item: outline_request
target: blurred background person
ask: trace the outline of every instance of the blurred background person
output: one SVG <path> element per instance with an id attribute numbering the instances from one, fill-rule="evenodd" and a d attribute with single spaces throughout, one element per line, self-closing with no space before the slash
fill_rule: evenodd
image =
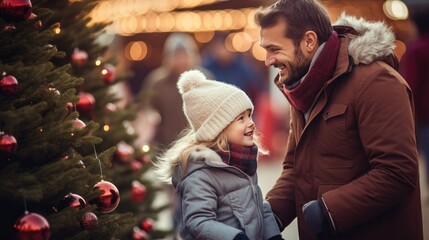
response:
<path id="1" fill-rule="evenodd" d="M 260 96 L 268 89 L 261 79 L 265 79 L 265 77 L 259 72 L 256 69 L 251 63 L 249 58 L 247 58 L 241 53 L 230 51 L 226 46 L 226 44 L 228 33 L 224 32 L 217 32 L 207 47 L 207 51 L 203 55 L 203 61 L 202 66 L 212 72 L 215 80 L 235 85 L 247 93 L 254 104 L 258 103 Z"/>
<path id="2" fill-rule="evenodd" d="M 142 90 L 146 92 L 147 107 L 157 115 L 157 123 L 152 141 L 152 146 L 158 149 L 165 147 L 172 143 L 178 134 L 187 126 L 187 122 L 182 110 L 182 99 L 177 90 L 176 84 L 179 76 L 182 72 L 192 69 L 198 69 L 204 72 L 209 78 L 212 77 L 211 73 L 205 69 L 201 67 L 201 59 L 199 49 L 196 43 L 192 37 L 185 33 L 171 33 L 167 38 L 164 44 L 163 55 L 163 61 L 161 66 L 153 70 L 146 77 Z"/>
<path id="3" fill-rule="evenodd" d="M 428 106 L 429 100 L 429 7 L 416 9 L 414 13 L 412 13 L 411 18 L 416 28 L 417 32 L 416 38 L 407 44 L 407 49 L 400 63 L 400 72 L 409 84 L 413 92 L 413 96 L 415 101 L 415 115 L 416 127 L 417 145 L 422 159 L 425 159 L 425 165 L 426 177 L 429 174 L 429 110 Z"/>

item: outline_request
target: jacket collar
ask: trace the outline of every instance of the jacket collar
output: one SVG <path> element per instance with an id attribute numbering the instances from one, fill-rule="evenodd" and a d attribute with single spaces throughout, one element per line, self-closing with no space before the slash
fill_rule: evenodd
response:
<path id="1" fill-rule="evenodd" d="M 191 150 L 188 158 L 186 162 L 186 167 L 180 162 L 173 170 L 172 182 L 175 187 L 184 179 L 191 174 L 196 171 L 203 168 L 212 167 L 229 168 L 230 166 L 222 161 L 222 158 L 213 150 L 209 148 L 205 147 L 198 147 L 192 150 Z"/>

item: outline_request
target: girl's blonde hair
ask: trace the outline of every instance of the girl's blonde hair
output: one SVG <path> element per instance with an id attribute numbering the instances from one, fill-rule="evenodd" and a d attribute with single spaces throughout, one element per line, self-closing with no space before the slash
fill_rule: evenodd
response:
<path id="1" fill-rule="evenodd" d="M 195 133 L 192 128 L 186 128 L 179 134 L 179 138 L 171 144 L 167 150 L 158 155 L 154 163 L 155 168 L 155 172 L 159 175 L 160 180 L 167 183 L 171 183 L 171 179 L 173 170 L 179 163 L 182 163 L 182 168 L 186 170 L 186 167 L 189 155 L 192 150 L 201 147 L 205 147 L 210 148 L 215 150 L 228 151 L 228 141 L 226 135 L 223 130 L 213 141 L 205 142 L 199 142 L 195 140 Z M 259 154 L 267 155 L 268 151 L 262 147 L 261 140 L 261 134 L 255 130 L 254 138 L 254 142 L 258 149 Z"/>

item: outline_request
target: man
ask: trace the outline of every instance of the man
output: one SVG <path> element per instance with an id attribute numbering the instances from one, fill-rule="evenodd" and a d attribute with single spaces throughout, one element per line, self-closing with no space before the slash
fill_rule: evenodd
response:
<path id="1" fill-rule="evenodd" d="M 398 61 L 394 53 L 394 34 L 382 22 L 371 22 L 344 15 L 332 27 L 327 13 L 320 4 L 313 0 L 280 0 L 270 7 L 258 10 L 255 19 L 260 28 L 260 45 L 267 50 L 265 64 L 278 68 L 279 72 L 274 81 L 291 104 L 290 134 L 281 176 L 266 197 L 277 217 L 280 228 L 284 229 L 297 216 L 300 240 L 319 239 L 415 239 L 423 239 L 417 152 L 414 130 L 412 93 L 404 79 L 397 73 Z"/>

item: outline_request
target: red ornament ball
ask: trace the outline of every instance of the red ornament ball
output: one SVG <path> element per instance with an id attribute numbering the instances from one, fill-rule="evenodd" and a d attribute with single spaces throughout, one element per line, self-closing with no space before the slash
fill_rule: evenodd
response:
<path id="1" fill-rule="evenodd" d="M 2 132 L 0 132 L 0 151 L 11 153 L 17 150 L 17 141 L 14 136 L 5 134 Z"/>
<path id="2" fill-rule="evenodd" d="M 151 162 L 151 159 L 149 155 L 147 154 L 142 155 L 140 158 L 137 159 L 143 164 L 146 164 Z"/>
<path id="3" fill-rule="evenodd" d="M 27 213 L 22 216 L 18 218 L 13 226 L 16 232 L 15 240 L 48 240 L 50 236 L 50 226 L 47 220 L 42 216 L 36 213 Z"/>
<path id="4" fill-rule="evenodd" d="M 109 64 L 104 64 L 100 71 L 102 76 L 105 83 L 105 84 L 109 84 L 112 83 L 116 76 L 116 69 L 113 65 Z"/>
<path id="5" fill-rule="evenodd" d="M 9 95 L 11 95 L 15 93 L 17 91 L 18 87 L 18 83 L 17 79 L 14 76 L 10 75 L 6 75 L 4 72 L 3 75 L 0 81 L 0 89 L 5 93 Z"/>
<path id="6" fill-rule="evenodd" d="M 83 209 L 86 205 L 86 201 L 80 195 L 72 193 L 68 193 L 60 202 L 58 208 L 58 210 L 62 210 L 68 207 L 71 207 L 78 210 L 81 209 Z"/>
<path id="7" fill-rule="evenodd" d="M 98 205 L 98 210 L 103 213 L 107 213 L 111 212 L 116 209 L 120 201 L 120 197 L 119 192 L 116 186 L 110 182 L 103 180 L 94 185 L 93 191 L 94 190 L 101 190 L 103 191 L 96 201 L 97 207 Z"/>
<path id="8" fill-rule="evenodd" d="M 85 66 L 88 60 L 88 56 L 87 52 L 79 49 L 80 48 L 76 48 L 73 51 L 72 55 L 71 53 L 71 59 L 72 63 L 79 67 L 81 67 Z"/>
<path id="9" fill-rule="evenodd" d="M 32 11 L 32 4 L 30 0 L 4 0 L 0 1 L 0 15 L 7 21 L 21 21 L 25 20 L 31 15 Z"/>
<path id="10" fill-rule="evenodd" d="M 78 129 L 81 129 L 85 127 L 86 125 L 83 121 L 79 119 L 75 119 L 74 123 L 73 124 L 74 127 Z"/>
<path id="11" fill-rule="evenodd" d="M 115 112 L 118 108 L 118 106 L 116 104 L 112 103 L 107 103 L 105 106 L 105 110 L 108 112 Z"/>
<path id="12" fill-rule="evenodd" d="M 149 233 L 153 230 L 153 226 L 154 220 L 150 218 L 147 218 L 145 219 L 141 222 L 140 227 L 144 230 Z"/>
<path id="13" fill-rule="evenodd" d="M 14 25 L 10 24 L 6 24 L 3 28 L 3 31 L 9 31 L 16 30 L 16 27 Z"/>
<path id="14" fill-rule="evenodd" d="M 143 230 L 137 227 L 134 227 L 133 230 L 132 235 L 132 239 L 135 240 L 145 240 L 149 239 L 148 236 L 148 234 Z"/>
<path id="15" fill-rule="evenodd" d="M 96 227 L 97 227 L 98 223 L 98 218 L 94 213 L 90 212 L 87 212 L 83 215 L 82 216 L 80 222 L 82 228 L 88 230 L 92 229 Z"/>
<path id="16" fill-rule="evenodd" d="M 144 199 L 147 193 L 147 188 L 137 180 L 134 180 L 131 185 L 131 197 L 132 201 L 137 202 L 138 202 Z"/>
<path id="17" fill-rule="evenodd" d="M 70 113 L 74 111 L 74 107 L 73 103 L 69 102 L 66 103 L 66 108 L 68 111 Z"/>
<path id="18" fill-rule="evenodd" d="M 131 169 L 134 171 L 138 171 L 142 169 L 143 164 L 139 161 L 138 160 L 134 160 L 130 162 Z"/>
<path id="19" fill-rule="evenodd" d="M 117 151 L 116 149 L 115 155 L 118 160 L 122 162 L 129 162 L 133 156 L 134 154 L 134 148 L 130 145 L 123 141 L 121 141 L 116 145 Z"/>
<path id="20" fill-rule="evenodd" d="M 79 95 L 79 99 L 76 105 L 77 110 L 83 114 L 87 114 L 91 112 L 94 108 L 96 100 L 95 99 L 91 93 L 84 92 L 80 92 Z"/>
<path id="21" fill-rule="evenodd" d="M 64 118 L 68 117 L 74 110 L 74 106 L 73 103 L 70 102 L 66 103 L 66 105 L 67 113 Z"/>
<path id="22" fill-rule="evenodd" d="M 35 22 L 35 25 L 38 30 L 41 30 L 42 28 L 42 21 L 39 20 Z M 28 18 L 28 20 L 32 20 L 36 18 L 37 16 L 37 15 L 33 13 L 32 12 Z"/>

